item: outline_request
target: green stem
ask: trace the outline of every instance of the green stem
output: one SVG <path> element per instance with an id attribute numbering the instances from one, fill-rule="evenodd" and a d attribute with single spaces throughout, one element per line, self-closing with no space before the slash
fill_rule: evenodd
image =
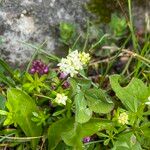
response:
<path id="1" fill-rule="evenodd" d="M 45 137 L 44 136 L 30 137 L 12 137 L 4 136 L 0 136 L 1 138 L 15 140 L 28 140 L 37 139 Z"/>
<path id="2" fill-rule="evenodd" d="M 71 49 L 73 50 L 79 40 L 81 36 L 81 33 L 77 38 L 73 45 Z"/>
<path id="3" fill-rule="evenodd" d="M 150 60 L 138 54 L 128 50 L 124 49 L 122 49 L 122 51 L 127 53 L 133 56 L 134 57 L 136 57 L 150 64 Z"/>
<path id="4" fill-rule="evenodd" d="M 132 13 L 131 4 L 131 0 L 128 0 L 128 5 L 129 15 L 129 19 L 130 21 L 128 23 L 129 28 L 131 32 L 132 38 L 133 46 L 137 53 L 138 51 L 138 47 L 137 40 L 135 36 L 133 25 L 132 18 Z"/>
<path id="5" fill-rule="evenodd" d="M 106 34 L 102 36 L 100 40 L 90 47 L 92 48 L 88 49 L 90 50 L 88 51 L 92 53 L 93 49 L 103 41 L 103 39 L 109 36 L 109 34 Z"/>
<path id="6" fill-rule="evenodd" d="M 50 97 L 38 94 L 33 94 L 36 96 L 46 98 L 52 100 L 52 98 L 50 98 Z"/>
<path id="7" fill-rule="evenodd" d="M 20 42 L 28 46 L 37 50 L 39 50 L 39 52 L 40 52 L 47 55 L 49 57 L 58 62 L 60 61 L 60 58 L 52 54 L 47 53 L 46 51 L 41 48 L 35 46 L 31 44 L 21 41 Z"/>
<path id="8" fill-rule="evenodd" d="M 82 51 L 86 51 L 85 50 L 87 46 L 89 34 L 89 21 L 87 21 L 87 32 L 85 41 L 84 46 Z"/>
<path id="9" fill-rule="evenodd" d="M 80 74 L 84 79 L 89 80 L 89 78 L 80 73 Z M 91 82 L 94 87 L 98 88 L 98 86 L 93 82 Z"/>

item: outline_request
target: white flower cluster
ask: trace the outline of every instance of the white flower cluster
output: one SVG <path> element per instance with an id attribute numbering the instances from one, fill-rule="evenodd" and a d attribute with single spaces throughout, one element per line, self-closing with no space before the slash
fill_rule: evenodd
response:
<path id="1" fill-rule="evenodd" d="M 67 95 L 66 97 L 64 93 L 60 94 L 61 93 L 57 93 L 56 97 L 54 101 L 55 102 L 60 105 L 66 105 L 66 102 L 68 98 Z"/>
<path id="2" fill-rule="evenodd" d="M 118 122 L 121 124 L 123 124 L 123 125 L 128 123 L 128 114 L 125 112 L 124 112 L 120 114 L 118 118 Z"/>
<path id="3" fill-rule="evenodd" d="M 84 65 L 85 65 L 89 62 L 90 58 L 89 54 L 84 52 L 80 53 L 76 50 L 72 52 L 66 57 L 68 58 L 62 58 L 61 62 L 57 65 L 59 66 L 61 71 L 66 74 L 70 74 L 71 78 L 72 77 L 77 74 L 79 70 L 82 70 Z"/>

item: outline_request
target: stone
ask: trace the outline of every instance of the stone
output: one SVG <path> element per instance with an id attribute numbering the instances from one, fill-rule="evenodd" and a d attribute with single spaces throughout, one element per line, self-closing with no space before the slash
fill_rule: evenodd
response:
<path id="1" fill-rule="evenodd" d="M 81 33 L 85 30 L 87 24 L 86 23 L 88 18 L 98 18 L 93 15 L 86 10 L 84 6 L 88 2 L 93 0 L 0 0 L 0 57 L 7 61 L 11 64 L 17 64 L 21 65 L 29 61 L 35 49 L 24 44 L 23 42 L 27 43 L 31 43 L 36 46 L 41 45 L 45 40 L 46 42 L 44 49 L 49 53 L 56 53 L 60 55 L 64 54 L 63 49 L 59 49 L 59 24 L 62 22 L 69 22 L 77 25 L 77 31 Z M 138 6 L 133 9 L 134 12 L 138 12 L 134 15 L 134 19 L 136 15 L 138 19 L 135 19 L 135 24 L 141 29 L 143 26 L 144 12 L 142 7 Z M 147 1 L 147 11 L 150 4 L 150 2 Z M 147 16 L 148 23 L 149 21 L 149 12 Z M 147 25 L 147 29 L 150 30 L 149 24 Z"/>
<path id="2" fill-rule="evenodd" d="M 89 0 L 13 0 L 15 1 L 9 0 L 0 1 L 0 35 L 2 39 L 3 37 L 4 41 L 0 46 L 0 56 L 4 59 L 13 64 L 17 64 L 21 65 L 29 61 L 34 51 L 34 49 L 21 42 L 31 43 L 37 45 L 41 45 L 46 39 L 46 46 L 43 48 L 49 53 L 53 53 L 58 47 L 58 43 L 59 37 L 58 33 L 59 24 L 62 22 L 69 22 L 74 23 L 79 25 L 78 28 L 81 29 L 86 23 L 86 19 L 88 18 L 89 14 L 85 9 L 83 5 Z"/>

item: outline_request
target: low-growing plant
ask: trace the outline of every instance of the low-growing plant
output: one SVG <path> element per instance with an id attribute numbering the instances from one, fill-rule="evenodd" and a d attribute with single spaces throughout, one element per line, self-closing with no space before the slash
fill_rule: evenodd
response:
<path id="1" fill-rule="evenodd" d="M 1 74 L 1 86 L 0 103 L 1 125 L 3 128 L 1 131 L 1 142 L 10 146 L 14 143 L 12 147 L 26 149 L 24 148 L 38 149 L 79 149 L 100 149 L 101 145 L 105 149 L 109 149 L 111 148 L 115 150 L 124 149 L 131 149 L 136 150 L 149 147 L 149 129 L 150 125 L 148 121 L 150 98 L 150 87 L 140 79 L 134 78 L 126 85 L 123 79 L 120 75 L 114 74 L 109 77 L 110 85 L 112 90 L 102 89 L 98 83 L 91 80 L 86 74 L 91 57 L 90 53 L 75 51 L 70 52 L 66 58 L 62 58 L 58 63 L 59 68 L 56 71 L 46 65 L 40 60 L 33 61 L 33 62 L 28 72 L 21 73 L 21 70 L 16 76 L 16 71 L 13 71 L 2 59 L 0 62 L 4 71 Z M 35 66 L 35 62 L 41 65 Z M 12 132 L 7 131 L 6 129 L 12 130 Z"/>
<path id="2" fill-rule="evenodd" d="M 144 42 L 139 46 L 138 39 L 135 40 L 136 36 L 133 29 L 132 23 L 129 22 L 129 27 L 132 36 L 129 35 L 121 47 L 112 41 L 112 37 L 123 36 L 126 31 L 126 24 L 125 20 L 114 16 L 111 25 L 114 35 L 109 35 L 101 32 L 101 35 L 97 35 L 88 42 L 88 37 L 94 27 L 88 22 L 89 27 L 86 34 L 85 43 L 80 42 L 80 35 L 71 48 L 68 49 L 68 55 L 64 58 L 60 58 L 43 50 L 41 45 L 37 47 L 28 43 L 27 45 L 35 48 L 35 52 L 25 70 L 18 68 L 13 69 L 5 61 L 0 58 L 0 146 L 10 149 L 25 150 L 85 150 L 105 150 L 109 149 L 116 150 L 149 150 L 150 144 L 150 124 L 149 120 L 150 112 L 150 87 L 149 82 L 150 78 L 149 73 L 150 64 L 149 57 L 149 36 L 145 36 Z M 62 42 L 70 46 L 74 32 L 74 27 L 68 23 L 62 23 L 60 26 L 60 36 Z M 125 49 L 130 40 L 133 44 L 133 48 L 141 48 L 136 50 Z M 45 56 L 47 61 L 37 59 L 38 54 Z M 123 62 L 122 67 L 117 67 Z M 95 43 L 97 37 L 100 38 Z M 81 49 L 76 49 L 77 46 Z M 94 44 L 90 43 L 95 42 Z"/>

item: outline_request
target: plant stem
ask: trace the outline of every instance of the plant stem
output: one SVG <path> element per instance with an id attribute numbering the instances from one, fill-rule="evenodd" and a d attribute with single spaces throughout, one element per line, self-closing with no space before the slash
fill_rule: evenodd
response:
<path id="1" fill-rule="evenodd" d="M 104 38 L 109 36 L 109 34 L 106 34 L 102 36 L 98 42 L 97 41 L 94 45 L 93 44 L 89 50 L 90 53 L 92 53 L 93 49 L 102 42 Z"/>
<path id="2" fill-rule="evenodd" d="M 71 49 L 73 50 L 79 40 L 81 36 L 81 33 L 77 38 L 73 45 Z"/>
<path id="3" fill-rule="evenodd" d="M 80 74 L 84 79 L 89 80 L 89 78 L 80 73 Z M 91 82 L 94 87 L 98 88 L 98 86 L 93 82 Z"/>
<path id="4" fill-rule="evenodd" d="M 87 30 L 86 37 L 83 49 L 82 51 L 86 51 L 85 50 L 87 46 L 89 34 L 89 19 L 87 22 Z"/>
<path id="5" fill-rule="evenodd" d="M 128 0 L 128 5 L 129 15 L 129 19 L 130 21 L 128 23 L 129 28 L 131 32 L 132 38 L 133 46 L 137 53 L 138 51 L 138 43 L 136 38 L 135 35 L 133 26 L 132 17 L 131 3 L 131 0 Z"/>
<path id="6" fill-rule="evenodd" d="M 0 136 L 1 138 L 15 140 L 28 140 L 37 139 L 45 137 L 44 136 L 30 137 L 12 137 L 4 136 Z"/>
<path id="7" fill-rule="evenodd" d="M 126 49 L 122 49 L 122 53 L 123 52 L 127 53 L 133 56 L 134 57 L 136 57 L 150 64 L 150 60 L 134 52 L 130 51 Z"/>

